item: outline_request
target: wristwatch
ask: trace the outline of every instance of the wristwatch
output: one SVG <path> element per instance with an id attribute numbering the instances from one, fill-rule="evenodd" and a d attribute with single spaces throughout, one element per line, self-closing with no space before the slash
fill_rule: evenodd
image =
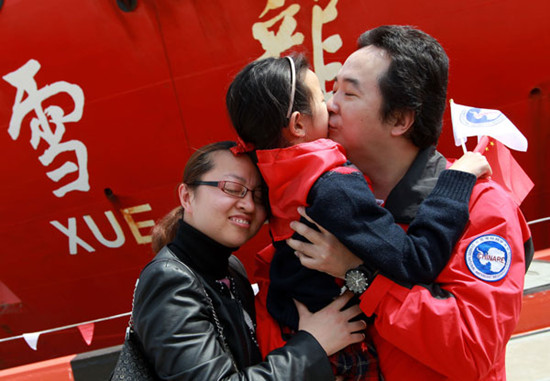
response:
<path id="1" fill-rule="evenodd" d="M 348 270 L 345 275 L 345 282 L 346 288 L 356 294 L 361 294 L 366 291 L 376 276 L 378 272 L 370 269 L 363 264 L 355 268 Z"/>

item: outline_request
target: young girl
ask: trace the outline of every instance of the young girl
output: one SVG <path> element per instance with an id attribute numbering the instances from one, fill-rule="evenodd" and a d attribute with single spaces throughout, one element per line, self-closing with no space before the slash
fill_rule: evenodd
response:
<path id="1" fill-rule="evenodd" d="M 327 308 L 315 314 L 303 310 L 300 321 L 300 331 L 287 345 L 269 354 L 263 362 L 255 337 L 255 319 L 252 288 L 245 275 L 243 266 L 231 253 L 257 233 L 266 218 L 263 190 L 259 173 L 247 155 L 235 155 L 229 150 L 236 144 L 232 142 L 221 142 L 206 146 L 194 153 L 186 165 L 183 181 L 178 190 L 181 207 L 174 209 L 153 230 L 153 246 L 158 254 L 142 271 L 136 288 L 133 312 L 133 326 L 139 344 L 159 379 L 182 380 L 249 380 L 253 379 L 276 380 L 331 379 L 333 375 L 327 356 L 352 343 L 361 341 L 365 335 L 356 332 L 365 328 L 364 321 L 348 322 L 360 312 L 355 307 L 340 311 L 350 297 L 340 298 Z M 335 331 L 327 332 L 323 327 L 326 323 L 335 325 Z"/>
<path id="2" fill-rule="evenodd" d="M 275 253 L 271 261 L 269 290 L 267 294 L 267 310 L 278 322 L 292 331 L 297 328 L 298 316 L 292 299 L 302 302 L 312 311 L 317 311 L 339 294 L 341 286 L 329 275 L 304 268 L 285 241 L 293 235 L 289 222 L 300 218 L 296 207 L 307 206 L 307 214 L 332 233 L 346 246 L 366 263 L 371 274 L 378 271 L 397 281 L 412 283 L 431 283 L 443 268 L 468 219 L 468 204 L 470 193 L 478 175 L 485 173 L 489 168 L 484 157 L 470 155 L 459 160 L 450 170 L 444 171 L 432 193 L 424 203 L 407 233 L 395 224 L 391 214 L 379 205 L 362 174 L 348 164 L 342 147 L 326 138 L 328 115 L 317 77 L 309 68 L 303 56 L 298 57 L 270 58 L 250 63 L 236 76 L 227 93 L 226 102 L 232 123 L 242 141 L 242 150 L 256 148 L 257 164 L 268 186 L 271 211 L 270 227 Z M 350 361 L 350 351 L 332 358 L 336 374 L 363 379 L 372 374 L 368 367 L 360 367 L 371 355 L 358 349 L 355 358 Z M 264 349 L 269 349 L 281 343 L 265 343 Z M 454 170 L 461 168 L 471 173 Z"/>

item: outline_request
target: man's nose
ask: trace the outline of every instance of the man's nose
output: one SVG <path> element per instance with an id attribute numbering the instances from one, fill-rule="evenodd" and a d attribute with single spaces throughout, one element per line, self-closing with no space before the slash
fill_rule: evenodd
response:
<path id="1" fill-rule="evenodd" d="M 327 102 L 327 109 L 329 112 L 330 113 L 335 113 L 338 111 L 338 107 L 334 100 L 335 97 L 333 95 Z"/>

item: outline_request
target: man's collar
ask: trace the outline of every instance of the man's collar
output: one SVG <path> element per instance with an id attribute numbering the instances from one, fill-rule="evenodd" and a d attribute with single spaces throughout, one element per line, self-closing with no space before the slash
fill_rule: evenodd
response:
<path id="1" fill-rule="evenodd" d="M 408 224 L 413 220 L 421 203 L 427 196 L 435 186 L 440 173 L 446 168 L 446 159 L 432 146 L 420 151 L 407 172 L 397 185 L 393 188 L 385 202 L 385 206 L 392 214 L 397 223 Z"/>

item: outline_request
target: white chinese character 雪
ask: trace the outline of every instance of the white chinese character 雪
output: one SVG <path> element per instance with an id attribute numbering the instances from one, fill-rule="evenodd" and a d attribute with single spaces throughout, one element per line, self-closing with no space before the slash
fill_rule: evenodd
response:
<path id="1" fill-rule="evenodd" d="M 78 140 L 61 141 L 65 132 L 65 124 L 78 121 L 82 118 L 84 102 L 84 93 L 79 86 L 62 81 L 55 82 L 39 89 L 34 77 L 41 67 L 38 61 L 32 59 L 16 70 L 6 75 L 2 78 L 17 89 L 10 122 L 8 132 L 13 140 L 17 140 L 20 134 L 22 123 L 26 115 L 33 111 L 37 115 L 30 120 L 31 137 L 30 142 L 35 151 L 42 139 L 50 145 L 38 159 L 45 166 L 49 166 L 60 153 L 74 151 L 77 163 L 67 161 L 59 167 L 45 174 L 56 183 L 68 174 L 79 171 L 77 179 L 53 191 L 55 196 L 62 197 L 69 191 L 86 191 L 90 190 L 87 166 L 88 155 L 86 146 Z M 74 103 L 74 108 L 68 115 L 60 106 L 52 105 L 42 109 L 42 102 L 52 96 L 61 93 L 65 93 L 71 97 Z"/>

